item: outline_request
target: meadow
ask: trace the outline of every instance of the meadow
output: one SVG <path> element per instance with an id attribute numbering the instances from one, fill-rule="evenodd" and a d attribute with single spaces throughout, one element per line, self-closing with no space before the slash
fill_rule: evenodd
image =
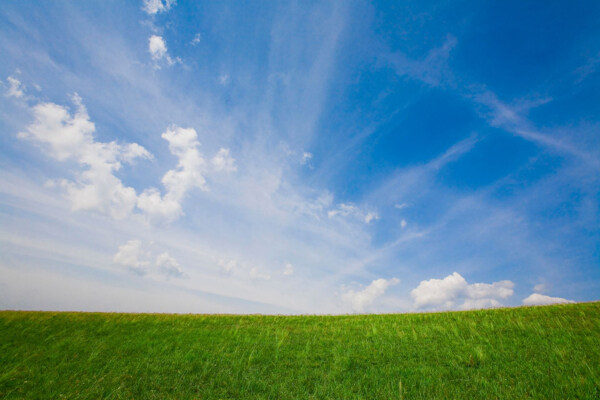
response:
<path id="1" fill-rule="evenodd" d="M 192 315 L 36 312 L 0 311 L 0 399 L 167 399 L 529 399 L 600 399 L 600 303 L 591 303 L 440 313 L 332 316 Z"/>

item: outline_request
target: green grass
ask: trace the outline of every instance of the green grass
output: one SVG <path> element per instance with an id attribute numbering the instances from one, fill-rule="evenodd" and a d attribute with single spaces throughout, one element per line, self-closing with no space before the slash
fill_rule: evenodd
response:
<path id="1" fill-rule="evenodd" d="M 526 399 L 600 399 L 600 302 L 554 306 L 427 314 L 338 316 L 235 316 L 22 312 L 0 312 L 0 398 L 51 398 L 216 399 L 245 398 L 268 399 Z"/>

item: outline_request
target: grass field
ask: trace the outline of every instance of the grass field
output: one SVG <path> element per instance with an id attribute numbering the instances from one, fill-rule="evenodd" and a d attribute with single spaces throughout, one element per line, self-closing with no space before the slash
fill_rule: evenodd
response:
<path id="1" fill-rule="evenodd" d="M 0 398 L 97 399 L 101 398 L 256 399 L 429 399 L 437 398 L 474 399 L 600 399 L 600 302 L 554 306 L 427 314 L 332 316 L 231 316 L 91 313 L 0 312 Z"/>

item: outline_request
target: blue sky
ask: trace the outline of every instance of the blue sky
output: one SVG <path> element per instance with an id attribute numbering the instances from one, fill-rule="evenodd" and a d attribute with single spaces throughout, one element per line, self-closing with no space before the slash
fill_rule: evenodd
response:
<path id="1" fill-rule="evenodd" d="M 0 5 L 0 264 L 0 308 L 110 311 L 269 313 L 395 312 L 476 308 L 597 300 L 600 287 L 600 8 L 599 2 L 462 1 L 458 2 L 198 2 L 144 0 L 128 2 L 6 2 Z"/>

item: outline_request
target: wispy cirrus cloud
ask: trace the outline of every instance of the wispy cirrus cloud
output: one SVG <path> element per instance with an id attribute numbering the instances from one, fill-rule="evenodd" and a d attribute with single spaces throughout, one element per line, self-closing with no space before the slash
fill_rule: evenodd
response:
<path id="1" fill-rule="evenodd" d="M 522 138 L 552 151 L 565 155 L 573 156 L 579 159 L 583 160 L 596 168 L 600 167 L 600 164 L 595 156 L 569 142 L 569 139 L 565 137 L 556 137 L 549 133 L 543 133 L 522 115 L 522 111 L 515 107 L 510 106 L 500 101 L 494 93 L 484 88 L 480 93 L 475 92 L 471 95 L 477 104 L 485 108 L 484 114 L 489 122 L 492 126 L 501 128 Z M 543 98 L 541 102 L 535 102 L 527 107 L 525 110 L 545 103 L 552 100 Z"/>
<path id="2" fill-rule="evenodd" d="M 195 5 L 153 0 L 122 8 L 132 17 L 111 20 L 93 3 L 25 10 L 14 4 L 3 8 L 0 47 L 7 60 L 5 74 L 19 80 L 18 90 L 42 83 L 41 98 L 0 96 L 5 132 L 24 132 L 48 157 L 8 134 L 2 139 L 1 216 L 5 229 L 0 238 L 5 254 L 1 279 L 32 292 L 41 288 L 16 277 L 11 271 L 37 271 L 50 281 L 72 289 L 82 282 L 105 290 L 108 281 L 121 300 L 132 294 L 131 310 L 208 310 L 294 312 L 404 311 L 416 309 L 410 292 L 432 277 L 478 277 L 441 303 L 425 302 L 422 308 L 472 308 L 519 304 L 533 283 L 544 282 L 568 298 L 589 298 L 598 284 L 593 275 L 598 180 L 595 173 L 594 118 L 552 117 L 552 124 L 542 119 L 547 108 L 573 94 L 567 86 L 580 75 L 574 71 L 567 80 L 551 79 L 548 88 L 526 85 L 513 93 L 483 78 L 464 50 L 474 48 L 467 33 L 474 15 L 464 12 L 464 23 L 430 24 L 445 12 L 412 14 L 419 5 L 406 5 L 407 22 L 400 31 L 379 18 L 392 11 L 367 3 L 320 3 L 260 8 L 248 3 L 231 4 L 226 13 L 221 3 Z M 133 238 L 140 242 L 140 256 L 125 261 L 145 271 L 142 279 L 130 267 L 113 262 L 116 252 Z M 44 104 L 58 117 L 44 117 L 45 131 L 36 137 L 27 130 L 36 124 L 36 105 Z M 67 107 L 61 93 L 81 92 L 90 112 Z M 74 290 L 71 304 L 113 306 Z M 60 290 L 47 290 L 48 304 L 63 304 Z M 578 87 L 594 83 L 593 63 Z M 43 38 L 59 37 L 66 48 L 58 50 Z M 379 277 L 402 276 L 390 289 Z M 161 293 L 180 294 L 187 302 L 169 301 Z M 45 12 L 50 16 L 48 24 L 31 24 Z M 179 62 L 176 54 L 187 60 L 181 68 L 164 68 Z M 176 275 L 185 270 L 185 279 L 164 279 Z M 165 304 L 148 300 L 154 292 Z M 58 132 L 66 143 L 51 139 Z M 491 54 L 503 46 L 487 46 Z M 18 65 L 24 73 L 10 75 Z M 53 23 L 69 17 L 69 24 Z M 581 125 L 579 138 L 572 132 Z M 516 283 L 510 289 L 503 279 Z M 495 72 L 506 72 L 499 63 Z"/>
<path id="3" fill-rule="evenodd" d="M 383 57 L 395 71 L 398 75 L 407 77 L 421 81 L 429 85 L 436 86 L 446 82 L 446 80 L 451 79 L 450 69 L 448 67 L 448 59 L 453 49 L 457 44 L 457 40 L 453 35 L 448 35 L 442 46 L 433 48 L 429 51 L 424 59 L 419 60 L 411 59 L 401 52 L 388 54 Z"/>
<path id="4" fill-rule="evenodd" d="M 327 214 L 329 218 L 344 217 L 349 217 L 358 219 L 363 221 L 368 225 L 371 221 L 379 219 L 378 214 L 374 211 L 368 211 L 364 210 L 353 204 L 349 203 L 341 203 L 334 208 L 328 211 Z"/>

